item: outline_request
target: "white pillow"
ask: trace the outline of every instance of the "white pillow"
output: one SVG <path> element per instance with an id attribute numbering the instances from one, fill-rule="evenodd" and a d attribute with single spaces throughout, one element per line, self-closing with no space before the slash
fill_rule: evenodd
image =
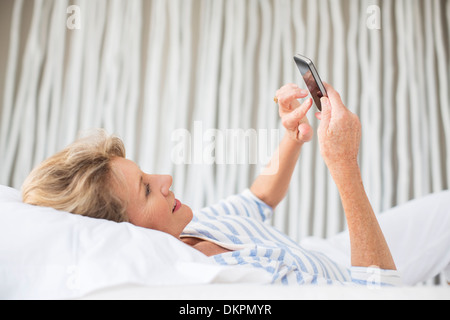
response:
<path id="1" fill-rule="evenodd" d="M 80 297 L 95 290 L 125 284 L 152 285 L 177 285 L 225 282 L 267 282 L 265 275 L 255 274 L 253 270 L 242 268 L 219 267 L 204 255 L 171 236 L 161 232 L 137 227 L 127 223 L 120 223 L 84 217 L 48 208 L 33 206 L 22 203 L 19 191 L 5 186 L 0 186 L 0 299 L 63 299 Z"/>

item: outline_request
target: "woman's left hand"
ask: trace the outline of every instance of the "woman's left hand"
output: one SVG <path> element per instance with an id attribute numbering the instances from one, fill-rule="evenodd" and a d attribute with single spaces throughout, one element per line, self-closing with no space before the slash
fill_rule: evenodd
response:
<path id="1" fill-rule="evenodd" d="M 313 135 L 313 131 L 306 116 L 313 103 L 311 98 L 305 100 L 302 105 L 298 100 L 307 97 L 309 93 L 307 90 L 300 89 L 296 84 L 288 84 L 280 88 L 276 93 L 276 99 L 278 100 L 279 112 L 283 125 L 286 129 L 288 134 L 293 140 L 304 143 L 310 141 Z"/>

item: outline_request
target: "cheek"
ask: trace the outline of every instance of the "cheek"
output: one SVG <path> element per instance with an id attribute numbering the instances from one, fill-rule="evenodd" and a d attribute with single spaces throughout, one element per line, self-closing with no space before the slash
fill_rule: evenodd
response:
<path id="1" fill-rule="evenodd" d="M 153 229 L 162 231 L 161 229 L 164 224 L 163 216 L 158 208 L 152 207 L 141 207 L 134 205 L 130 205 L 127 210 L 128 215 L 130 223 L 137 226 L 142 227 L 149 229 Z"/>
<path id="2" fill-rule="evenodd" d="M 148 227 L 149 228 L 161 231 L 166 231 L 168 225 L 170 225 L 170 217 L 168 213 L 168 209 L 167 205 L 161 204 L 155 204 L 147 208 L 143 214 L 143 219 L 145 220 Z"/>
<path id="3" fill-rule="evenodd" d="M 172 235 L 178 237 L 193 217 L 193 213 L 189 206 L 183 205 L 176 213 L 171 213 L 167 204 L 162 202 L 158 203 L 153 203 L 153 205 L 143 209 L 133 208 L 129 208 L 129 212 L 130 222 L 134 225 L 149 229 L 161 231 Z"/>
<path id="4" fill-rule="evenodd" d="M 132 224 L 140 227 L 149 228 L 148 223 L 149 225 L 149 223 L 142 214 L 139 210 L 128 209 L 127 212 L 129 218 L 129 222 Z"/>

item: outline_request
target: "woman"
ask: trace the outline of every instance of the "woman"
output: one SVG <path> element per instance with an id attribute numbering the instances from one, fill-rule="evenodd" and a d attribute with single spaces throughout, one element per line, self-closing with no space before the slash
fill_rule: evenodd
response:
<path id="1" fill-rule="evenodd" d="M 311 140 L 313 133 L 306 116 L 312 105 L 312 99 L 307 99 L 301 106 L 298 100 L 307 97 L 308 91 L 299 89 L 296 85 L 289 84 L 277 91 L 276 98 L 279 108 L 279 112 L 286 134 L 266 170 L 272 174 L 261 174 L 250 188 L 217 204 L 194 213 L 189 207 L 178 200 L 170 189 L 173 180 L 170 176 L 146 174 L 133 162 L 125 158 L 125 149 L 120 139 L 103 134 L 79 140 L 44 162 L 32 172 L 23 185 L 23 200 L 31 204 L 45 206 L 78 214 L 121 222 L 129 222 L 137 226 L 166 232 L 210 257 L 220 264 L 244 266 L 263 269 L 272 275 L 273 282 L 306 284 L 313 283 L 371 283 L 391 285 L 400 284 L 400 277 L 386 241 L 364 190 L 357 161 L 361 132 L 360 120 L 344 106 L 339 95 L 331 86 L 327 85 L 328 98 L 322 98 L 322 113 L 317 113 L 316 117 L 321 120 L 318 132 L 321 154 L 339 190 L 347 221 L 350 243 L 351 267 L 347 266 L 341 251 L 328 250 L 331 246 L 313 244 L 308 247 L 319 247 L 318 251 L 309 249 L 294 242 L 266 223 L 276 207 L 286 194 L 289 183 L 303 144 Z M 447 261 L 440 271 L 450 262 L 450 256 Z"/>

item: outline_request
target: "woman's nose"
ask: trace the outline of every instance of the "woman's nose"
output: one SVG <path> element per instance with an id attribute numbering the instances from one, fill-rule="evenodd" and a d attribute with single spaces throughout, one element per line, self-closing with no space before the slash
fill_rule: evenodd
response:
<path id="1" fill-rule="evenodd" d="M 160 175 L 159 178 L 161 182 L 161 192 L 164 196 L 168 196 L 170 193 L 170 188 L 172 184 L 173 178 L 172 180 L 172 176 L 168 175 Z"/>

